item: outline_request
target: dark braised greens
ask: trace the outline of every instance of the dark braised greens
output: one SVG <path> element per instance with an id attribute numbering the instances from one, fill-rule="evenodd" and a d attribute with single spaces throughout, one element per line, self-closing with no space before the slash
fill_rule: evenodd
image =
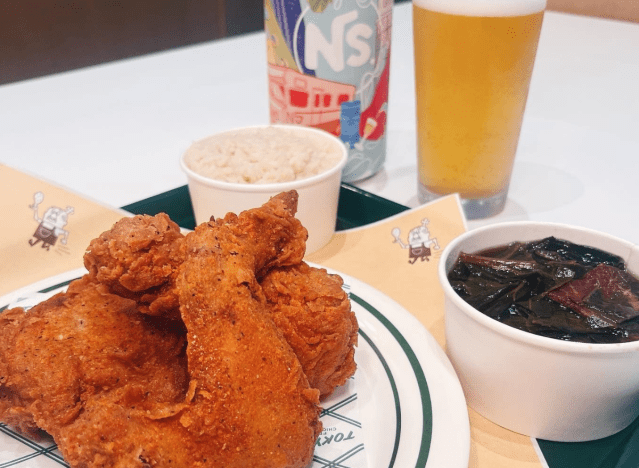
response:
<path id="1" fill-rule="evenodd" d="M 556 339 L 592 343 L 613 343 L 639 340 L 639 281 L 627 272 L 623 259 L 601 250 L 552 237 L 542 239 L 526 243 L 517 242 L 488 249 L 473 254 L 461 253 L 448 277 L 453 288 L 466 302 L 492 318 L 524 331 Z"/>

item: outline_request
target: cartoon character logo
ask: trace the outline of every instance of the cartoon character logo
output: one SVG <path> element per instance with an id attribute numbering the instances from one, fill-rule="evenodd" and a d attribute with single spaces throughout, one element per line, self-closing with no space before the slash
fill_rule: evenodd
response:
<path id="1" fill-rule="evenodd" d="M 50 247 L 55 245 L 59 237 L 61 242 L 66 245 L 69 233 L 64 227 L 68 224 L 68 216 L 74 213 L 74 208 L 69 206 L 64 209 L 54 206 L 47 209 L 41 219 L 39 215 L 39 206 L 45 198 L 42 192 L 38 192 L 34 194 L 34 203 L 28 207 L 34 211 L 34 218 L 39 224 L 33 236 L 29 241 L 30 246 L 34 246 L 42 241 L 41 247 L 48 251 Z"/>
<path id="2" fill-rule="evenodd" d="M 395 240 L 392 243 L 398 243 L 404 249 L 409 249 L 409 263 L 413 264 L 418 260 L 425 261 L 429 261 L 429 258 L 432 254 L 431 247 L 436 250 L 440 248 L 436 238 L 431 238 L 429 230 L 426 226 L 430 223 L 428 219 L 423 219 L 420 225 L 410 230 L 408 234 L 407 243 L 404 243 L 400 237 L 401 233 L 400 228 L 394 228 L 391 233 Z"/>

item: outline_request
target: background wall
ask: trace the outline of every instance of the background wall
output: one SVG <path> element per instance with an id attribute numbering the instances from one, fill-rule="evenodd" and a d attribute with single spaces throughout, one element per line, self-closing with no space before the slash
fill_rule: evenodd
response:
<path id="1" fill-rule="evenodd" d="M 0 84 L 148 53 L 226 36 L 225 0 L 0 0 Z"/>
<path id="2" fill-rule="evenodd" d="M 548 0 L 547 6 L 549 10 L 579 14 L 583 15 L 622 20 L 634 22 L 639 22 L 639 0 Z"/>
<path id="3" fill-rule="evenodd" d="M 263 29 L 263 0 L 0 0 L 0 85 L 16 81 L 115 60 Z M 639 0 L 548 0 L 548 9 L 557 11 L 639 22 Z"/>

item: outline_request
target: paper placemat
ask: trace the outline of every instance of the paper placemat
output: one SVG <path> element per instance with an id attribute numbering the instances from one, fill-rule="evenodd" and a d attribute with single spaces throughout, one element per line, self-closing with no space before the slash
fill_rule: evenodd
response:
<path id="1" fill-rule="evenodd" d="M 83 255 L 90 241 L 102 232 L 108 229 L 127 213 L 91 201 L 66 189 L 23 173 L 0 164 L 0 208 L 3 214 L 0 250 L 0 296 L 40 280 L 83 266 Z"/>

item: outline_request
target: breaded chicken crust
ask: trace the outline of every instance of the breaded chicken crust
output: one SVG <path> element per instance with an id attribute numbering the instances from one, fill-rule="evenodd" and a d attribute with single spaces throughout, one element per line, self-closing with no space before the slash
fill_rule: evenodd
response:
<path id="1" fill-rule="evenodd" d="M 188 386 L 186 366 L 184 330 L 139 313 L 135 307 L 135 302 L 109 293 L 105 286 L 91 282 L 85 277 L 70 284 L 67 292 L 58 294 L 25 312 L 21 307 L 0 313 L 0 420 L 31 435 L 42 429 L 52 435 L 60 445 L 66 456 L 71 455 L 59 438 L 63 431 L 70 429 L 86 409 L 87 404 L 95 399 L 108 398 L 141 411 L 156 404 L 167 406 L 182 402 Z"/>
<path id="2" fill-rule="evenodd" d="M 347 295 L 342 287 L 343 281 L 340 276 L 330 274 L 324 269 L 314 268 L 303 262 L 297 265 L 272 269 L 260 282 L 268 303 L 268 313 L 298 357 L 311 386 L 320 390 L 320 400 L 328 397 L 337 387 L 343 385 L 354 373 L 356 369 L 354 355 L 358 334 L 358 324 Z"/>
<path id="3" fill-rule="evenodd" d="M 187 354 L 191 381 L 196 382 L 194 402 L 181 417 L 181 422 L 196 434 L 215 434 L 211 439 L 220 467 L 303 467 L 310 463 L 316 438 L 321 431 L 319 400 L 319 391 L 311 388 L 297 357 L 266 312 L 266 302 L 255 274 L 270 265 L 284 265 L 301 261 L 306 234 L 298 220 L 291 216 L 291 208 L 282 199 L 273 199 L 262 208 L 201 225 L 186 237 L 186 257 L 176 284 L 180 293 L 180 311 L 188 332 Z"/>
<path id="4" fill-rule="evenodd" d="M 105 285 L 115 294 L 136 300 L 141 311 L 151 315 L 163 315 L 179 318 L 177 314 L 178 302 L 174 284 L 178 269 L 184 258 L 182 247 L 183 236 L 178 225 L 165 214 L 161 213 L 155 216 L 139 215 L 118 221 L 111 230 L 105 232 L 91 242 L 84 256 L 84 263 L 90 278 Z"/>

